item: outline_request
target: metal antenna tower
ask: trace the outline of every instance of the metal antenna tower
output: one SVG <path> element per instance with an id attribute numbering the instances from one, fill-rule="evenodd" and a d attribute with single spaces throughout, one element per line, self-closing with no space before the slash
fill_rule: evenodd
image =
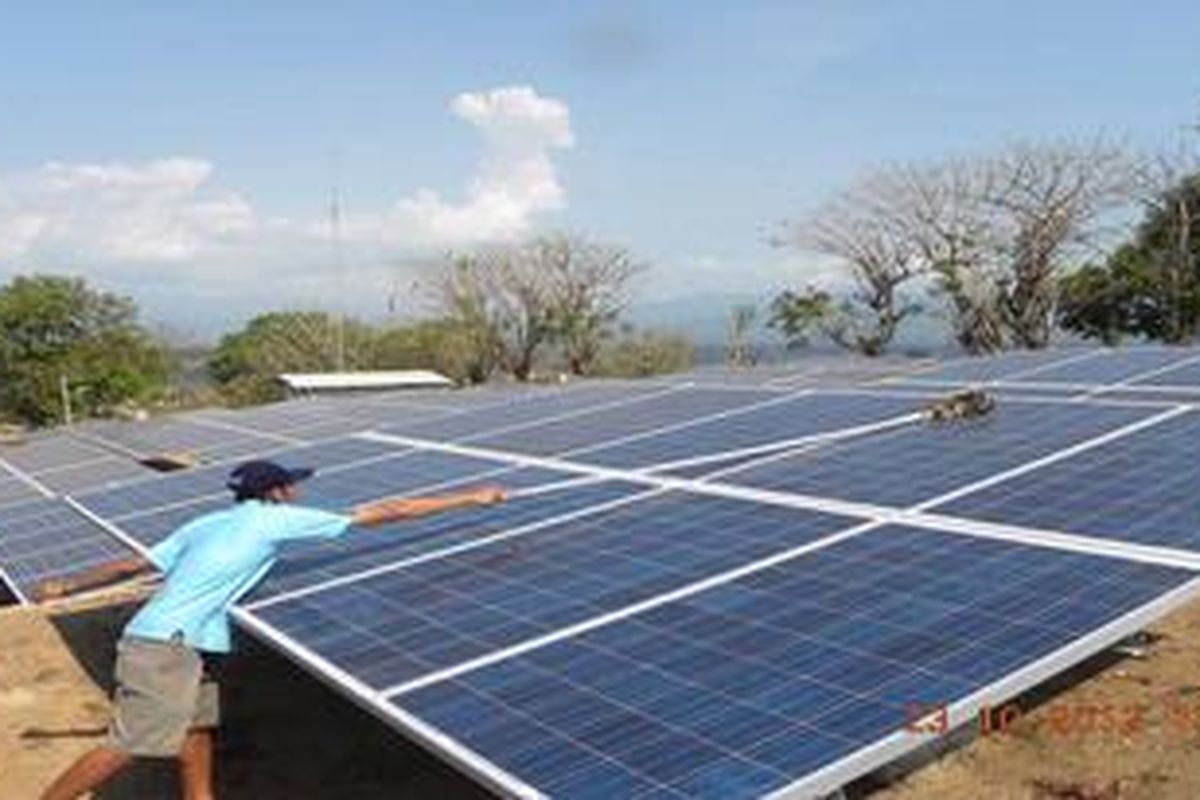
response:
<path id="1" fill-rule="evenodd" d="M 333 254 L 335 274 L 335 281 L 338 287 L 337 309 L 334 322 L 335 348 L 335 363 L 338 372 L 346 372 L 345 310 L 343 301 L 344 295 L 344 263 L 341 230 L 341 221 L 342 215 L 339 183 L 335 180 L 332 188 L 329 215 L 331 243 Z"/>

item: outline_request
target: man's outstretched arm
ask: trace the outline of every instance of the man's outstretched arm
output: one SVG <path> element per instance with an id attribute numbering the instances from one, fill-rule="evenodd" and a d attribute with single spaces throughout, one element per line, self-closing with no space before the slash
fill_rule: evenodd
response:
<path id="1" fill-rule="evenodd" d="M 491 505 L 502 502 L 506 499 L 506 491 L 495 487 L 488 487 L 458 493 L 429 497 L 384 499 L 355 508 L 351 515 L 353 524 L 361 526 L 374 526 L 396 521 L 415 518 L 454 509 Z"/>
<path id="2" fill-rule="evenodd" d="M 46 580 L 37 585 L 32 591 L 32 599 L 37 602 L 59 598 L 152 572 L 154 568 L 150 562 L 140 557 L 134 556 L 127 558 L 104 563 L 61 578 Z"/>

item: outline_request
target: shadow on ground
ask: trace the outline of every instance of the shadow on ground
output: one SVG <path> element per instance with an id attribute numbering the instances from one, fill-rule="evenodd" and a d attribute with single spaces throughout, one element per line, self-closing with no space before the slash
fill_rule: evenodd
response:
<path id="1" fill-rule="evenodd" d="M 222 800 L 295 800 L 299 798 L 330 798 L 356 800 L 411 798 L 450 800 L 484 800 L 493 796 L 264 646 L 239 635 L 235 654 L 228 659 L 221 681 L 223 722 L 217 745 L 217 789 Z M 57 618 L 54 623 L 79 663 L 105 692 L 112 692 L 111 673 L 116 641 L 133 608 L 123 607 L 86 612 Z M 142 760 L 95 796 L 96 800 L 145 800 L 179 796 L 174 761 Z"/>

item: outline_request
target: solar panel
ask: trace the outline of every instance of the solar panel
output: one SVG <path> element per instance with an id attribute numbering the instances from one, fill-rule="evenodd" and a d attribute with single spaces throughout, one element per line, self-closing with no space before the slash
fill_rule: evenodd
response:
<path id="1" fill-rule="evenodd" d="M 1120 402 L 1174 404 L 1187 404 L 1200 402 L 1200 387 L 1177 389 L 1140 384 L 1126 389 L 1106 389 L 1097 397 L 1106 402 Z"/>
<path id="2" fill-rule="evenodd" d="M 450 404 L 435 406 L 420 406 L 406 397 L 403 401 L 357 400 L 341 399 L 297 401 L 273 404 L 250 409 L 229 410 L 225 409 L 201 411 L 188 418 L 193 420 L 230 427 L 234 429 L 305 441 L 363 431 L 387 419 L 412 421 L 443 416 L 454 411 Z"/>
<path id="3" fill-rule="evenodd" d="M 1002 523 L 1053 529 L 1139 543 L 1200 550 L 1200 509 L 1196 502 L 1200 473 L 1197 445 L 1200 440 L 1200 417 L 1193 411 L 1064 461 L 958 499 L 937 510 Z"/>
<path id="4" fill-rule="evenodd" d="M 546 455 L 595 446 L 669 426 L 729 412 L 779 398 L 779 393 L 770 391 L 685 387 L 670 392 L 641 398 L 636 401 L 512 429 L 504 432 L 472 437 L 470 441 L 477 445 L 516 452 Z"/>
<path id="5" fill-rule="evenodd" d="M 436 726 L 443 749 L 466 754 L 466 767 L 504 781 L 512 794 L 523 788 L 556 796 L 649 796 L 755 796 L 786 787 L 805 797 L 834 787 L 903 749 L 925 742 L 924 736 L 903 733 L 907 702 L 946 704 L 964 721 L 973 703 L 985 702 L 1000 676 L 1020 687 L 1078 657 L 1081 632 L 1088 631 L 1087 651 L 1099 649 L 1139 623 L 1138 614 L 1156 613 L 1196 589 L 1193 573 L 914 530 L 887 528 L 642 613 L 547 643 L 409 691 L 389 694 L 397 725 L 419 734 L 426 724 Z M 962 581 L 946 571 L 947 563 L 977 565 Z M 279 643 L 290 640 L 264 627 Z"/>
<path id="6" fill-rule="evenodd" d="M 981 382 L 1015 378 L 1026 372 L 1032 372 L 1056 363 L 1079 359 L 1086 360 L 1099 351 L 1091 349 L 1048 349 L 1039 351 L 1027 350 L 1010 351 L 997 355 L 971 357 L 952 360 L 937 368 L 917 373 L 911 376 L 918 379 L 970 382 Z"/>
<path id="7" fill-rule="evenodd" d="M 94 512 L 109 519 L 120 519 L 127 515 L 166 506 L 214 497 L 224 498 L 229 495 L 224 483 L 236 462 L 150 476 L 143 479 L 98 491 L 78 493 L 77 499 Z M 315 467 L 320 471 L 332 469 L 351 463 L 369 463 L 375 459 L 395 457 L 402 451 L 392 445 L 356 438 L 346 438 L 323 443 L 273 450 L 269 457 L 289 467 Z"/>
<path id="8" fill-rule="evenodd" d="M 180 417 L 131 422 L 107 421 L 89 423 L 79 429 L 79 434 L 94 443 L 105 445 L 118 452 L 135 457 L 164 452 L 190 452 L 212 459 L 235 457 L 277 448 L 282 444 L 278 438 L 191 421 Z"/>
<path id="9" fill-rule="evenodd" d="M 923 423 L 874 436 L 832 445 L 731 473 L 724 480 L 737 485 L 896 506 L 908 506 L 1124 426 L 1148 418 L 1159 411 L 1147 408 L 1049 403 L 1001 403 L 989 417 L 975 423 L 938 425 Z"/>
<path id="10" fill-rule="evenodd" d="M 901 528 L 883 528 L 691 597 L 390 697 L 396 708 L 431 725 L 526 786 L 553 797 L 756 797 L 787 789 L 805 797 L 836 788 L 871 764 L 886 760 L 886 743 L 912 747 L 928 740 L 903 728 L 913 720 L 911 705 L 955 707 L 1005 676 L 1032 676 L 1088 631 L 1105 630 L 1091 648 L 1119 637 L 1124 627 L 1104 629 L 1170 591 L 1196 584 L 1191 572 Z"/>
<path id="11" fill-rule="evenodd" d="M 85 462 L 75 465 L 58 467 L 33 473 L 33 477 L 40 483 L 57 493 L 64 494 L 94 490 L 154 475 L 153 471 L 130 459 L 113 456 Z"/>
<path id="12" fill-rule="evenodd" d="M 16 514 L 5 513 L 0 519 L 0 568 L 22 593 L 27 593 L 39 581 L 84 569 L 115 558 L 128 557 L 129 551 L 102 528 L 88 520 L 61 500 L 44 499 L 21 505 Z"/>
<path id="13" fill-rule="evenodd" d="M 514 536 L 535 526 L 557 521 L 580 512 L 625 499 L 647 489 L 616 481 L 603 481 L 577 486 L 562 479 L 571 477 L 542 470 L 521 470 L 495 478 L 515 494 L 504 506 L 465 510 L 397 523 L 364 533 L 357 532 L 334 540 L 289 544 L 280 563 L 260 586 L 251 599 L 267 599 L 290 590 L 301 590 L 331 580 L 341 580 L 452 548 L 469 549 L 497 537 Z M 435 490 L 450 491 L 454 485 L 444 485 Z"/>
<path id="14" fill-rule="evenodd" d="M 799 510 L 759 506 L 744 501 L 670 494 L 647 497 L 496 543 L 302 595 L 255 610 L 263 619 L 380 690 L 469 658 L 601 614 L 829 534 L 852 523 L 849 519 Z"/>
<path id="15" fill-rule="evenodd" d="M 903 730 L 912 702 L 948 706 L 951 721 L 962 722 L 982 703 L 1005 699 L 1110 644 L 1198 590 L 1194 558 L 1151 558 L 1139 549 L 1046 534 L 1062 531 L 1134 542 L 1196 547 L 1200 522 L 1193 512 L 1195 413 L 1159 405 L 1002 399 L 995 413 L 977 423 L 936 426 L 907 419 L 928 397 L 880 392 L 818 393 L 801 397 L 752 388 L 621 384 L 550 390 L 483 390 L 440 414 L 412 414 L 410 399 L 337 400 L 345 419 L 395 422 L 393 430 L 418 440 L 474 443 L 476 447 L 405 446 L 356 438 L 278 452 L 323 469 L 306 487 L 306 502 L 339 509 L 383 495 L 438 491 L 487 481 L 509 486 L 514 498 L 503 506 L 454 513 L 287 548 L 280 563 L 237 615 L 244 625 L 402 729 L 504 793 L 574 797 L 808 796 L 833 789 L 928 739 Z M 222 465 L 82 494 L 80 502 L 144 548 L 197 514 L 228 505 Z M 1110 357 L 1093 375 L 1143 375 L 1167 352 L 1144 349 L 1104 355 L 1082 350 L 1013 356 L 959 370 L 995 371 L 1035 382 Z M 716 475 L 717 483 L 688 486 L 622 470 L 680 463 L 670 475 Z M 55 504 L 18 503 L 9 519 L 57 529 Z M 870 425 L 856 437 L 774 452 L 807 436 Z M 295 409 L 300 426 L 346 421 Z M 60 561 L 77 541 L 51 538 Z M 913 513 L 926 506 L 964 519 Z"/>
<path id="16" fill-rule="evenodd" d="M 612 467 L 637 468 L 680 461 L 761 446 L 772 446 L 779 442 L 878 422 L 909 413 L 924 404 L 923 400 L 884 396 L 860 395 L 816 394 L 790 398 L 781 396 L 747 408 L 736 409 L 716 419 L 700 418 L 691 423 L 658 433 L 651 432 L 634 439 L 577 450 L 570 454 L 573 459 Z"/>
<path id="17" fill-rule="evenodd" d="M 1043 383 L 1057 382 L 1072 383 L 1107 384 L 1128 380 L 1144 373 L 1158 370 L 1183 359 L 1186 353 L 1174 348 L 1137 348 L 1133 349 L 1104 349 L 1096 351 L 1092 357 L 1065 362 L 1036 372 L 1036 376 L 1029 374 L 1028 379 Z"/>
<path id="18" fill-rule="evenodd" d="M 26 502 L 42 496 L 38 491 L 25 482 L 14 477 L 4 477 L 0 473 L 0 507 L 6 510 L 8 506 Z"/>
<path id="19" fill-rule="evenodd" d="M 554 390 L 538 395 L 521 395 L 506 402 L 427 421 L 410 421 L 401 417 L 394 420 L 381 420 L 380 430 L 441 441 L 462 440 L 472 437 L 495 436 L 501 431 L 562 418 L 570 418 L 604 406 L 620 407 L 635 403 L 644 398 L 685 390 L 681 387 L 643 386 L 631 389 L 623 386 L 601 386 L 568 390 Z"/>
<path id="20" fill-rule="evenodd" d="M 390 452 L 339 464 L 314 453 L 305 461 L 287 458 L 284 463 L 314 463 L 321 466 L 316 475 L 301 486 L 301 502 L 314 507 L 343 511 L 363 503 L 381 498 L 450 488 L 456 484 L 495 481 L 513 469 L 503 462 L 440 453 L 407 451 L 393 447 Z M 204 475 L 186 475 L 175 481 L 145 482 L 116 491 L 83 496 L 77 499 L 85 508 L 103 518 L 117 523 L 143 545 L 152 546 L 180 525 L 197 515 L 227 507 L 232 497 L 224 486 L 225 475 L 210 470 Z M 336 454 L 345 457 L 354 452 L 353 447 Z"/>
<path id="21" fill-rule="evenodd" d="M 1194 387 L 1200 391 L 1200 360 L 1196 360 L 1190 351 L 1178 351 L 1179 365 L 1133 382 L 1140 386 L 1181 386 Z"/>
<path id="22" fill-rule="evenodd" d="M 488 476 L 508 469 L 509 465 L 502 462 L 435 452 L 404 452 L 392 458 L 377 461 L 364 465 L 351 464 L 337 471 L 329 470 L 306 482 L 302 490 L 305 501 L 320 507 L 347 508 L 382 497 L 407 494 L 431 485 L 451 483 L 467 479 L 484 479 Z"/>
<path id="23" fill-rule="evenodd" d="M 100 447 L 64 434 L 50 434 L 32 438 L 22 443 L 0 446 L 0 457 L 15 467 L 27 473 L 34 473 L 44 470 L 72 466 L 100 458 L 108 457 L 110 453 Z"/>

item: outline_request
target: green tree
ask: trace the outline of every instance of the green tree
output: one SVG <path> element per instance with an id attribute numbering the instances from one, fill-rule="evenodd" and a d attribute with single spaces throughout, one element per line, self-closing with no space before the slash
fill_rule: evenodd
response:
<path id="1" fill-rule="evenodd" d="M 624 377 L 629 378 L 684 371 L 690 369 L 694 363 L 694 348 L 692 342 L 684 336 L 656 331 L 639 331 L 624 325 L 619 336 L 605 343 L 596 361 L 592 374 L 604 377 Z"/>
<path id="2" fill-rule="evenodd" d="M 487 331 L 458 319 L 430 319 L 379 331 L 374 347 L 375 359 L 374 367 L 380 369 L 432 369 L 460 383 L 480 383 L 487 379 L 491 369 L 488 363 L 490 357 L 486 343 Z"/>
<path id="3" fill-rule="evenodd" d="M 276 379 L 281 372 L 333 372 L 339 368 L 339 336 L 344 338 L 346 368 L 351 369 L 370 367 L 374 362 L 375 334 L 369 326 L 353 321 L 342 322 L 324 312 L 310 311 L 267 312 L 254 318 L 242 330 L 223 336 L 208 363 L 209 372 L 229 402 L 236 404 L 265 402 L 282 397 L 283 390 Z"/>
<path id="4" fill-rule="evenodd" d="M 1173 343 L 1192 341 L 1200 330 L 1200 175 L 1189 175 L 1153 198 L 1131 241 L 1116 250 L 1103 265 L 1088 265 L 1063 278 L 1059 287 L 1058 322 L 1064 328 L 1084 336 L 1110 342 L 1125 336 L 1137 336 Z"/>
<path id="5" fill-rule="evenodd" d="M 163 390 L 170 374 L 170 361 L 164 348 L 138 323 L 136 306 L 131 299 L 92 288 L 83 279 L 46 275 L 16 277 L 0 290 L 0 407 L 8 417 L 32 424 L 46 424 L 63 419 L 62 385 L 65 380 L 73 412 L 79 416 L 102 414 L 123 403 L 148 401 Z"/>
<path id="6" fill-rule="evenodd" d="M 808 347 L 814 333 L 828 333 L 835 329 L 832 322 L 838 311 L 832 297 L 828 292 L 810 286 L 801 293 L 786 289 L 773 299 L 770 305 L 769 327 L 779 330 L 790 348 Z"/>

